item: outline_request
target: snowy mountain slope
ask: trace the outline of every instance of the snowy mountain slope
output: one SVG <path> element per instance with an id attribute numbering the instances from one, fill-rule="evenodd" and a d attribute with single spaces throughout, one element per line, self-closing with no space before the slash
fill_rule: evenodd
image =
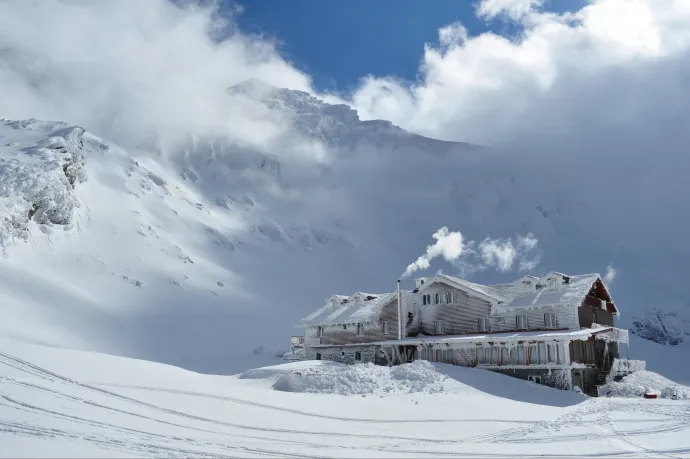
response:
<path id="1" fill-rule="evenodd" d="M 467 239 L 504 238 L 532 232 L 538 239 L 541 263 L 533 273 L 604 271 L 612 263 L 619 273 L 610 286 L 623 314 L 619 323 L 626 328 L 652 306 L 683 315 L 686 303 L 681 270 L 688 247 L 653 244 L 648 237 L 681 242 L 690 222 L 654 205 L 659 200 L 682 203 L 689 192 L 679 184 L 662 180 L 666 170 L 680 165 L 672 160 L 643 168 L 641 146 L 631 146 L 630 161 L 624 164 L 589 152 L 585 145 L 552 146 L 560 152 L 547 160 L 529 152 L 488 149 L 414 136 L 386 123 L 361 122 L 347 107 L 334 107 L 299 92 L 268 88 L 287 126 L 285 140 L 261 146 L 242 145 L 221 136 L 196 136 L 171 148 L 122 147 L 88 133 L 82 135 L 85 179 L 65 195 L 75 198 L 73 229 L 39 226 L 33 218 L 27 243 L 17 243 L 0 263 L 5 281 L 2 291 L 3 333 L 24 340 L 98 351 L 168 363 L 199 371 L 219 373 L 235 372 L 273 360 L 276 352 L 284 349 L 298 319 L 318 308 L 330 294 L 360 291 L 391 291 L 400 273 L 431 243 L 430 235 L 442 226 L 460 230 Z M 30 148 L 54 135 L 50 123 L 5 121 L 2 135 Z M 467 275 L 479 282 L 502 282 L 522 275 L 516 269 L 502 273 L 480 261 L 454 266 L 439 262 L 431 267 Z M 232 89 L 227 104 L 237 103 L 237 98 L 265 98 L 242 86 Z M 300 148 L 317 148 L 323 156 L 299 156 Z M 671 379 L 690 380 L 681 365 Z M 4 145 L 15 157 L 21 148 Z M 290 125 L 303 125 L 295 132 Z M 673 220 L 673 225 L 656 224 Z"/>
<path id="2" fill-rule="evenodd" d="M 191 457 L 420 457 L 498 455 L 563 457 L 567 456 L 684 457 L 690 453 L 688 442 L 688 404 L 687 400 L 591 399 L 485 371 L 441 365 L 416 369 L 397 368 L 395 384 L 407 389 L 402 393 L 378 394 L 377 389 L 391 383 L 383 373 L 361 381 L 357 389 L 371 388 L 361 395 L 338 395 L 326 393 L 292 393 L 271 389 L 280 375 L 307 371 L 318 372 L 322 362 L 291 364 L 254 371 L 251 378 L 204 375 L 161 364 L 90 353 L 15 343 L 5 340 L 0 355 L 0 455 L 8 458 L 26 455 L 52 457 Z M 436 393 L 434 381 L 443 381 L 443 390 Z"/>

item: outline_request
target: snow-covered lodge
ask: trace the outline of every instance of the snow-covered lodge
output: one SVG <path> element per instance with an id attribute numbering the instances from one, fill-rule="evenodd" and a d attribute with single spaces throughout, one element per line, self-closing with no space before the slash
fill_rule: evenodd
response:
<path id="1" fill-rule="evenodd" d="M 512 283 L 493 285 L 481 285 L 458 278 L 440 274 L 430 279 L 422 278 L 416 280 L 416 287 L 412 292 L 399 289 L 395 293 L 377 294 L 356 293 L 350 296 L 333 295 L 324 306 L 301 321 L 306 331 L 303 340 L 305 358 L 332 360 L 346 363 L 371 362 L 382 365 L 394 365 L 420 359 L 486 369 L 547 385 L 567 389 L 576 386 L 590 395 L 597 395 L 597 388 L 608 380 L 644 368 L 645 362 L 629 360 L 628 330 L 614 328 L 614 320 L 620 313 L 599 273 L 573 276 L 553 272 L 541 278 L 525 276 Z"/>

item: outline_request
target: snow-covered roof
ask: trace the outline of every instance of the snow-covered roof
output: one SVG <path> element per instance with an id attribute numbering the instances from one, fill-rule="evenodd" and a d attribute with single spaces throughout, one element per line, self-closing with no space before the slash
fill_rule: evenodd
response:
<path id="1" fill-rule="evenodd" d="M 434 278 L 429 281 L 424 283 L 418 290 L 420 292 L 437 282 L 441 282 L 457 288 L 466 292 L 469 294 L 474 294 L 487 300 L 492 302 L 505 300 L 505 298 L 496 290 L 490 286 L 481 285 L 467 281 L 463 279 L 443 274 L 437 274 Z"/>
<path id="2" fill-rule="evenodd" d="M 374 323 L 379 321 L 379 313 L 383 307 L 398 297 L 396 293 L 370 294 L 358 292 L 350 296 L 335 295 L 327 299 L 326 304 L 318 310 L 301 320 L 302 326 L 330 325 L 334 325 L 358 323 Z M 403 292 L 403 300 L 405 297 L 405 292 Z"/>
<path id="3" fill-rule="evenodd" d="M 477 284 L 458 278 L 442 274 L 436 276 L 419 288 L 420 292 L 436 282 L 441 282 L 452 286 L 471 294 L 475 294 L 493 303 L 492 314 L 503 313 L 516 309 L 535 308 L 550 306 L 580 305 L 597 280 L 601 282 L 601 276 L 597 273 L 571 276 L 556 272 L 552 272 L 541 278 L 530 276 L 525 276 L 511 283 L 488 285 Z M 556 288 L 551 288 L 548 281 L 558 280 Z M 540 285 L 542 287 L 536 290 L 536 285 Z"/>
<path id="4" fill-rule="evenodd" d="M 586 340 L 592 335 L 611 331 L 614 327 L 601 327 L 597 328 L 585 329 L 570 331 L 534 331 L 514 332 L 496 333 L 476 334 L 449 336 L 424 336 L 399 340 L 394 340 L 380 341 L 373 343 L 379 345 L 391 345 L 408 344 L 412 345 L 442 343 L 472 343 L 520 341 L 550 341 L 573 340 Z"/>
<path id="5" fill-rule="evenodd" d="M 527 291 L 516 285 L 514 290 L 509 289 L 508 285 L 504 284 L 504 293 L 508 300 L 497 305 L 496 312 L 505 312 L 513 309 L 534 308 L 551 305 L 556 306 L 561 305 L 580 304 L 589 292 L 596 281 L 601 278 L 598 273 L 573 276 L 564 276 L 568 279 L 568 283 L 560 283 L 555 289 L 551 289 L 546 285 L 539 290 L 533 290 Z"/>

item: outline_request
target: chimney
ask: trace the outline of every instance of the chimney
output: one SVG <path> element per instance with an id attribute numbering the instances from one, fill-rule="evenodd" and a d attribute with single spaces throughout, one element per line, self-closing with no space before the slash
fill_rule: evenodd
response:
<path id="1" fill-rule="evenodd" d="M 427 279 L 426 277 L 423 277 L 415 279 L 415 288 L 419 288 L 426 283 Z"/>
<path id="2" fill-rule="evenodd" d="M 398 323 L 398 339 L 401 340 L 402 338 L 403 324 L 402 304 L 401 291 L 401 282 L 402 281 L 398 280 L 397 285 L 397 289 Z"/>

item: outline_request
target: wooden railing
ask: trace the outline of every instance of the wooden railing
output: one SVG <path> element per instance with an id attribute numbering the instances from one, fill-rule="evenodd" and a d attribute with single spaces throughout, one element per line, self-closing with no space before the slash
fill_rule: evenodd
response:
<path id="1" fill-rule="evenodd" d="M 646 361 L 636 360 L 618 359 L 614 359 L 611 368 L 611 373 L 618 375 L 622 375 L 631 373 L 637 371 L 644 371 L 646 368 Z"/>

